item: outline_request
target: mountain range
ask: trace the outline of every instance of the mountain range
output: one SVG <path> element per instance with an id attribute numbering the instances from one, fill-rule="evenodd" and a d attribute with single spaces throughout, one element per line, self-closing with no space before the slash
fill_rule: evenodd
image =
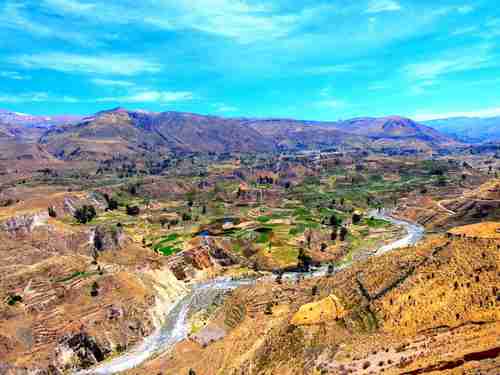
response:
<path id="1" fill-rule="evenodd" d="M 425 124 L 438 130 L 451 137 L 455 138 L 456 140 L 468 143 L 495 142 L 500 142 L 500 116 L 498 117 L 483 118 L 475 117 L 458 117 L 426 121 Z"/>
<path id="2" fill-rule="evenodd" d="M 205 152 L 275 152 L 347 147 L 360 149 L 391 150 L 406 152 L 417 150 L 426 151 L 458 145 L 458 143 L 450 137 L 430 127 L 402 117 L 362 118 L 333 122 L 302 121 L 290 119 L 270 119 L 226 118 L 188 113 L 174 112 L 157 113 L 116 108 L 111 110 L 99 112 L 91 116 L 59 116 L 53 117 L 33 116 L 5 111 L 0 111 L 0 143 L 19 149 L 22 144 L 36 144 L 38 149 L 62 160 L 105 160 L 117 155 L 131 156 L 151 152 L 172 152 L 176 153 Z"/>

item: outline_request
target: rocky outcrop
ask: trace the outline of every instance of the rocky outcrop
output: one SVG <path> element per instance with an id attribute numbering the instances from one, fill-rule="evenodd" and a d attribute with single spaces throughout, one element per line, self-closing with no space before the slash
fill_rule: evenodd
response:
<path id="1" fill-rule="evenodd" d="M 122 248 L 126 241 L 126 237 L 121 226 L 111 225 L 113 226 L 106 226 L 102 225 L 96 227 L 91 234 L 91 238 L 93 239 L 94 249 L 98 252 L 109 250 L 118 250 Z"/>
<path id="2" fill-rule="evenodd" d="M 78 333 L 65 335 L 61 338 L 56 349 L 54 364 L 55 367 L 62 371 L 78 368 L 88 368 L 104 360 L 105 358 L 105 352 L 97 343 L 94 338 L 90 337 L 86 332 L 82 331 Z"/>
<path id="3" fill-rule="evenodd" d="M 28 234 L 32 233 L 35 228 L 41 226 L 46 225 L 49 217 L 48 212 L 37 212 L 39 213 L 21 215 L 15 216 L 8 219 L 2 224 L 1 224 L 0 228 L 5 231 L 12 235 L 24 234 Z"/>
<path id="4" fill-rule="evenodd" d="M 343 318 L 347 312 L 340 301 L 335 295 L 332 294 L 327 297 L 319 301 L 306 304 L 300 307 L 299 311 L 294 315 L 291 321 L 291 324 L 296 326 L 305 325 L 311 325 L 334 321 Z"/>

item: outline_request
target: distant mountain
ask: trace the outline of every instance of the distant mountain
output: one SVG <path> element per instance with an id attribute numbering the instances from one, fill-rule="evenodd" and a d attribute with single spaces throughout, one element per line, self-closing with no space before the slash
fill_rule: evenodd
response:
<path id="1" fill-rule="evenodd" d="M 83 116 L 72 115 L 52 116 L 40 116 L 32 115 L 4 110 L 0 109 L 0 122 L 17 125 L 21 125 L 33 127 L 48 127 L 61 125 L 65 124 L 76 123 L 82 120 Z"/>
<path id="2" fill-rule="evenodd" d="M 493 142 L 500 142 L 500 117 L 484 118 L 462 117 L 455 118 L 441 119 L 428 121 L 424 122 L 429 126 L 460 141 L 468 143 Z"/>
<path id="3" fill-rule="evenodd" d="M 68 116 L 61 118 L 46 129 L 36 126 L 27 126 L 36 122 L 34 120 L 20 125 L 18 120 L 0 128 L 0 135 L 12 142 L 31 142 L 35 141 L 51 154 L 62 160 L 105 160 L 118 155 L 128 156 L 143 155 L 153 152 L 213 152 L 217 153 L 232 152 L 267 152 L 321 149 L 343 146 L 360 149 L 380 149 L 396 152 L 428 151 L 458 144 L 452 139 L 429 127 L 401 117 L 361 118 L 337 122 L 320 122 L 285 119 L 265 119 L 225 118 L 187 113 L 173 112 L 158 113 L 141 111 L 132 111 L 122 108 L 116 108 L 111 110 L 103 111 L 75 122 L 75 118 Z"/>
<path id="4" fill-rule="evenodd" d="M 151 113 L 140 111 L 129 111 L 119 108 L 114 110 L 101 112 L 76 125 L 67 125 L 55 128 L 45 133 L 40 141 L 52 153 L 60 158 L 74 160 L 88 159 L 97 160 L 106 159 L 118 154 L 129 155 L 154 151 L 187 152 L 269 152 L 274 150 L 275 146 L 273 142 L 261 134 L 237 120 L 178 112 Z"/>

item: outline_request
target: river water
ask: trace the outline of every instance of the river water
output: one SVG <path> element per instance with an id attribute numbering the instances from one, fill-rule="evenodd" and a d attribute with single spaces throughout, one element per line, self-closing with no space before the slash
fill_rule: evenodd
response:
<path id="1" fill-rule="evenodd" d="M 187 320 L 189 311 L 194 308 L 198 309 L 209 307 L 220 292 L 235 289 L 240 286 L 252 284 L 256 280 L 242 280 L 216 279 L 216 280 L 203 283 L 193 286 L 189 293 L 178 301 L 166 314 L 164 325 L 146 338 L 139 344 L 123 355 L 108 360 L 91 369 L 75 372 L 74 375 L 86 375 L 95 374 L 102 375 L 113 374 L 128 370 L 138 366 L 154 356 L 170 349 L 177 343 L 187 338 L 189 331 Z M 376 251 L 367 256 L 377 256 L 399 248 L 415 245 L 424 235 L 425 231 L 423 227 L 417 224 L 397 219 L 390 216 L 390 212 L 385 210 L 369 212 L 372 217 L 388 221 L 395 225 L 404 227 L 407 233 L 405 237 L 381 247 Z M 328 271 L 328 266 L 322 266 L 306 273 L 283 273 L 283 279 L 306 278 L 325 276 Z M 335 273 L 350 266 L 350 262 L 335 268 Z"/>

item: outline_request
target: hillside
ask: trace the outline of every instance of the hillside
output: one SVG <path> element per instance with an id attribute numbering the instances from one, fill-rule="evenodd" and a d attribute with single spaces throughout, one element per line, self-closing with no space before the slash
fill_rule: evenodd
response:
<path id="1" fill-rule="evenodd" d="M 429 126 L 443 133 L 453 137 L 461 141 L 471 143 L 473 142 L 500 141 L 500 117 L 484 118 L 460 117 L 455 118 L 441 119 L 428 121 L 424 122 Z"/>

